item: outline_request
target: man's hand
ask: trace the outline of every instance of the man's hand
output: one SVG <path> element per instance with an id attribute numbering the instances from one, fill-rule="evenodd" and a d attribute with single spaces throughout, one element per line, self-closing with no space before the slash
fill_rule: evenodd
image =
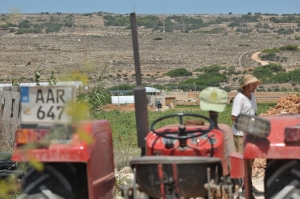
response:
<path id="1" fill-rule="evenodd" d="M 237 120 L 236 119 L 236 116 L 231 115 L 232 122 L 233 121 Z"/>

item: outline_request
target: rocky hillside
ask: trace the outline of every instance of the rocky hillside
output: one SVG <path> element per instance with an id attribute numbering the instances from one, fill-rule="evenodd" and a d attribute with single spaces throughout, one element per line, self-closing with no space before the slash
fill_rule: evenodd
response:
<path id="1" fill-rule="evenodd" d="M 134 84 L 135 80 L 131 33 L 125 23 L 120 26 L 107 26 L 107 14 L 100 13 L 86 14 L 80 14 L 42 13 L 44 14 L 0 15 L 0 71 L 1 75 L 0 82 L 11 82 L 12 77 L 22 82 L 34 80 L 35 71 L 42 70 L 44 80 L 50 77 L 52 71 L 60 75 L 66 75 L 73 71 L 84 73 L 89 77 L 91 84 L 95 84 L 102 71 L 106 68 L 103 81 L 105 88 L 120 84 Z M 294 30 L 288 34 L 283 34 L 276 29 L 274 23 L 266 16 L 260 16 L 256 22 L 244 22 L 240 24 L 231 24 L 244 16 L 222 15 L 198 15 L 196 16 L 185 16 L 186 18 L 193 17 L 202 20 L 197 30 L 192 30 L 192 26 L 180 24 L 177 18 L 170 19 L 171 32 L 162 32 L 158 27 L 150 28 L 139 26 L 139 42 L 140 58 L 143 77 L 143 83 L 150 85 L 172 83 L 176 83 L 186 78 L 173 78 L 163 75 L 168 71 L 179 68 L 184 68 L 192 72 L 196 69 L 205 66 L 216 65 L 228 67 L 234 65 L 236 70 L 243 70 L 259 66 L 259 62 L 254 60 L 252 54 L 268 48 L 280 47 L 291 44 L 299 46 L 298 34 L 300 35 L 297 24 L 286 26 L 286 30 Z M 278 56 L 286 58 L 276 62 L 287 69 L 292 70 L 300 67 L 300 59 L 299 52 L 279 52 Z M 167 19 L 167 16 L 158 16 L 160 20 Z M 197 77 L 195 72 L 193 77 Z M 125 15 L 121 17 L 129 17 Z M 163 28 L 167 26 L 159 26 Z"/>

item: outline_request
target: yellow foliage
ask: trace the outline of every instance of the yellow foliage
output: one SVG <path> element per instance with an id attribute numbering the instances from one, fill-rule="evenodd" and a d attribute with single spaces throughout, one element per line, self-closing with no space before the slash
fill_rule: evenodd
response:
<path id="1" fill-rule="evenodd" d="M 85 120 L 89 118 L 89 114 L 90 106 L 89 108 L 88 104 L 81 102 L 70 102 L 67 106 L 67 113 L 72 116 L 74 122 L 78 122 L 82 120 Z"/>
<path id="2" fill-rule="evenodd" d="M 93 139 L 92 135 L 87 134 L 84 130 L 80 129 L 79 128 L 78 132 L 77 132 L 80 139 L 82 141 L 88 144 L 92 144 L 93 140 Z"/>
<path id="3" fill-rule="evenodd" d="M 83 84 L 87 84 L 88 83 L 88 79 L 87 75 L 84 74 L 76 71 L 73 72 L 69 75 L 59 77 L 59 80 L 62 81 L 82 81 Z"/>
<path id="4" fill-rule="evenodd" d="M 86 72 L 94 72 L 96 69 L 95 62 L 93 60 L 87 59 L 83 61 L 83 65 Z"/>
<path id="5" fill-rule="evenodd" d="M 11 188 L 10 189 L 10 185 L 7 185 L 9 184 L 4 181 L 5 180 L 0 180 L 0 188 L 1 186 L 0 193 L 0 198 L 8 198 L 7 195 Z"/>
<path id="6" fill-rule="evenodd" d="M 14 7 L 10 7 L 9 10 L 11 14 L 10 17 L 12 19 L 16 18 L 17 19 L 21 17 L 21 11 L 18 9 Z"/>

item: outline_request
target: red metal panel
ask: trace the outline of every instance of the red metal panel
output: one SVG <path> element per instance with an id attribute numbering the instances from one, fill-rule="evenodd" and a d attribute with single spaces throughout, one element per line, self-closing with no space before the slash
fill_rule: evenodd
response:
<path id="1" fill-rule="evenodd" d="M 109 122 L 105 121 L 94 121 L 91 126 L 91 130 L 93 134 L 94 140 L 95 138 L 93 148 L 90 154 L 90 158 L 88 162 L 88 174 L 89 194 L 89 198 L 94 199 L 108 199 L 115 198 L 115 180 L 113 152 L 112 133 L 111 128 Z"/>
<path id="2" fill-rule="evenodd" d="M 300 124 L 300 115 L 282 115 L 280 116 L 269 116 L 264 118 L 269 120 L 271 124 L 271 131 L 269 137 L 265 139 L 263 138 L 254 138 L 247 135 L 245 139 L 244 157 L 248 159 L 260 158 L 277 159 L 298 159 L 300 152 L 300 148 L 299 144 L 287 143 L 284 142 L 284 130 L 286 126 L 295 126 Z"/>
<path id="3" fill-rule="evenodd" d="M 244 159 L 244 170 L 245 174 L 244 179 L 245 198 L 248 199 L 253 199 L 252 192 L 252 182 L 251 178 L 252 176 L 252 172 L 251 172 L 252 170 L 250 166 L 251 164 L 250 162 L 253 160 Z"/>
<path id="4" fill-rule="evenodd" d="M 112 137 L 112 131 L 109 122 L 105 120 L 96 120 L 94 121 L 88 121 L 80 123 L 78 127 L 82 133 L 86 133 L 87 137 L 92 135 L 92 143 L 87 143 L 82 139 L 79 138 L 79 134 L 75 133 L 72 140 L 67 144 L 51 144 L 49 148 L 43 149 L 21 150 L 16 148 L 12 157 L 13 161 L 29 161 L 34 160 L 42 162 L 83 162 L 87 163 L 87 170 L 89 194 L 89 198 L 94 199 L 110 199 L 115 198 L 115 180 Z"/>
<path id="5" fill-rule="evenodd" d="M 52 144 L 49 148 L 45 149 L 41 149 L 21 150 L 15 149 L 12 157 L 13 161 L 29 161 L 34 160 L 42 162 L 87 162 L 89 158 L 89 146 L 86 146 L 88 145 L 81 143 L 83 144 L 68 144 L 70 145 L 62 144 Z"/>
<path id="6" fill-rule="evenodd" d="M 146 155 L 149 156 L 159 155 L 166 156 L 196 156 L 211 157 L 211 151 L 212 145 L 207 137 L 203 136 L 192 139 L 188 139 L 187 142 L 188 147 L 184 149 L 179 149 L 179 143 L 178 139 L 174 144 L 174 147 L 170 149 L 166 148 L 163 142 L 163 138 L 158 136 L 152 132 L 147 134 L 146 141 Z M 214 129 L 206 135 L 210 136 L 214 140 L 213 147 L 213 153 L 214 153 L 213 157 L 221 158 L 220 159 L 222 163 L 223 171 L 223 175 L 229 175 L 228 161 L 229 163 L 229 157 L 225 157 L 225 136 L 223 132 L 217 129 Z M 178 132 L 178 126 L 166 126 L 155 131 L 159 132 Z M 208 126 L 187 126 L 186 131 L 195 131 L 200 128 L 204 129 Z"/>
<path id="7" fill-rule="evenodd" d="M 115 183 L 116 183 L 115 179 L 113 151 L 112 134 L 111 127 L 108 121 L 104 120 L 94 121 L 91 124 L 91 131 L 93 135 L 94 139 L 94 143 L 90 158 L 88 162 L 88 174 L 89 196 L 90 199 L 108 199 L 115 198 Z"/>
<path id="8" fill-rule="evenodd" d="M 165 194 L 164 189 L 165 191 L 164 182 L 163 168 L 162 164 L 158 164 L 158 173 L 160 181 L 160 187 L 161 195 L 163 196 L 160 196 L 164 199 L 165 199 Z"/>
<path id="9" fill-rule="evenodd" d="M 231 168 L 230 177 L 233 178 L 243 178 L 244 176 L 244 161 L 243 154 L 237 153 L 238 152 L 233 152 L 230 157 L 230 162 Z"/>

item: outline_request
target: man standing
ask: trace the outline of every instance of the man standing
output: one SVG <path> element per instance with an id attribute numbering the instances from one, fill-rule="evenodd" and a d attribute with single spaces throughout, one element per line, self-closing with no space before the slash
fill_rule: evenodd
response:
<path id="1" fill-rule="evenodd" d="M 243 83 L 241 87 L 242 91 L 243 92 L 238 93 L 234 99 L 232 107 L 231 117 L 232 121 L 235 121 L 237 116 L 242 113 L 245 114 L 252 115 L 256 115 L 257 107 L 256 99 L 254 95 L 254 93 L 258 85 L 262 82 L 259 80 L 254 76 L 250 74 L 248 74 L 243 77 Z M 235 147 L 237 152 L 242 153 L 243 153 L 243 138 L 244 134 L 243 132 L 236 129 L 233 124 L 232 132 L 233 131 Z M 264 193 L 258 190 L 253 186 L 252 187 L 252 192 L 254 196 L 260 196 Z"/>

